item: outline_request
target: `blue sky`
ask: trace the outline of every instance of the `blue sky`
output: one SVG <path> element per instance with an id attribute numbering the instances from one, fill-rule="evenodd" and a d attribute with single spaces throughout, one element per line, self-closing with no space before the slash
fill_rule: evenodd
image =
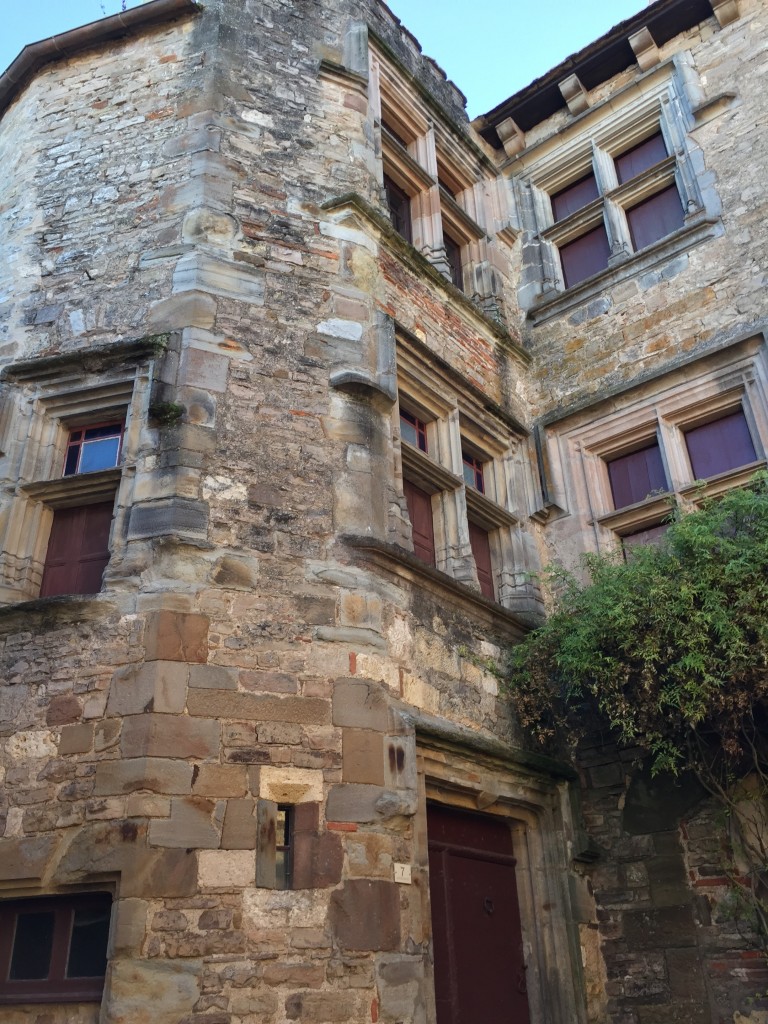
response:
<path id="1" fill-rule="evenodd" d="M 468 111 L 472 117 L 489 109 L 616 24 L 647 6 L 643 0 L 542 0 L 535 4 L 527 0 L 389 0 L 389 6 L 420 41 L 425 53 L 435 58 L 468 97 Z M 0 0 L 0 71 L 6 68 L 25 45 L 119 11 L 122 0 Z M 127 0 L 129 7 L 137 6 L 140 0 Z M 471 21 L 466 15 L 468 5 L 472 13 Z"/>

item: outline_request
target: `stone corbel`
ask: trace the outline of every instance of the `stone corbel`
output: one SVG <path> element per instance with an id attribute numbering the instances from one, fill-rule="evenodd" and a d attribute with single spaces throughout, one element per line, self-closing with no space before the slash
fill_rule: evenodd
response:
<path id="1" fill-rule="evenodd" d="M 525 136 L 524 132 L 520 129 L 511 117 L 509 117 L 497 125 L 497 133 L 503 145 L 506 155 L 510 157 L 516 156 L 524 150 L 526 145 Z"/>
<path id="2" fill-rule="evenodd" d="M 720 26 L 724 27 L 738 19 L 740 13 L 739 11 L 738 0 L 710 0 L 714 14 L 717 19 Z"/>
<path id="3" fill-rule="evenodd" d="M 644 27 L 629 37 L 629 43 L 634 53 L 641 71 L 645 71 L 658 64 L 661 58 L 658 48 L 648 28 Z"/>
<path id="4" fill-rule="evenodd" d="M 581 82 L 576 74 L 572 74 L 559 83 L 559 88 L 571 114 L 575 116 L 580 114 L 587 110 L 589 106 L 588 94 Z"/>

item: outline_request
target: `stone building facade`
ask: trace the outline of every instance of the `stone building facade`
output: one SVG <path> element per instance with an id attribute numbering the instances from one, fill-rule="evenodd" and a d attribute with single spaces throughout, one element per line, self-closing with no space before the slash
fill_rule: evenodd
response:
<path id="1" fill-rule="evenodd" d="M 689 786 L 669 796 L 611 747 L 591 750 L 578 773 L 529 749 L 499 688 L 495 666 L 545 612 L 534 574 L 543 563 L 651 538 L 665 514 L 658 490 L 691 500 L 697 476 L 712 494 L 744 482 L 768 452 L 765 280 L 765 10 L 761 0 L 661 0 L 470 125 L 462 95 L 378 0 L 157 0 L 26 49 L 0 79 L 0 361 L 0 640 L 1 644 L 0 1019 L 13 1024 L 284 1024 L 289 1021 L 419 1024 L 514 1020 L 534 1024 L 721 1024 L 753 1016 L 766 965 L 724 911 L 723 836 L 707 801 Z"/>

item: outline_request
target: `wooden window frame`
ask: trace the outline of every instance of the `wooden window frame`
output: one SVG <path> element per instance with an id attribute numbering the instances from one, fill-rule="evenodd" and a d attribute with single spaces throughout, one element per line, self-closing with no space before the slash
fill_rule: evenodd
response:
<path id="1" fill-rule="evenodd" d="M 111 894 L 101 892 L 5 901 L 0 901 L 0 1005 L 27 1003 L 100 1002 L 104 986 L 105 975 L 68 979 L 66 972 L 76 911 L 96 907 L 104 909 L 113 902 Z M 41 979 L 23 979 L 13 980 L 9 979 L 16 935 L 16 923 L 20 914 L 44 912 L 54 913 L 53 937 L 48 977 Z M 106 963 L 108 948 L 105 938 L 104 957 Z"/>
<path id="2" fill-rule="evenodd" d="M 102 421 L 95 423 L 76 424 L 70 427 L 66 446 L 62 476 L 69 476 L 78 475 L 84 472 L 96 472 L 117 467 L 120 463 L 122 452 L 125 428 L 125 422 L 124 418 Z M 82 470 L 82 463 L 86 445 L 115 436 L 119 439 L 115 458 L 111 465 L 99 467 L 95 470 Z M 89 439 L 86 435 L 89 431 L 98 430 L 108 428 L 114 428 L 117 432 L 100 439 L 96 438 Z M 82 437 L 75 437 L 79 433 Z"/>

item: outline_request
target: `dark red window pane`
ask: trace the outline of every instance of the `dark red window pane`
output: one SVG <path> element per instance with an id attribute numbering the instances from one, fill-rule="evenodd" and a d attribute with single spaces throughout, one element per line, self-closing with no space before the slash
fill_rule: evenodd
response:
<path id="1" fill-rule="evenodd" d="M 448 235 L 444 234 L 444 243 L 447 261 L 449 265 L 451 273 L 451 281 L 459 290 L 463 290 L 463 280 L 461 254 L 461 249 L 458 243 Z"/>
<path id="2" fill-rule="evenodd" d="M 641 546 L 651 546 L 657 544 L 661 537 L 665 534 L 669 527 L 668 523 L 663 523 L 636 532 L 632 534 L 622 537 L 622 544 L 625 551 L 629 551 L 633 548 Z"/>
<path id="3" fill-rule="evenodd" d="M 581 209 L 593 200 L 598 197 L 599 193 L 595 175 L 591 173 L 578 181 L 557 193 L 551 196 L 553 215 L 556 222 L 561 220 Z"/>
<path id="4" fill-rule="evenodd" d="M 102 576 L 109 559 L 109 539 L 114 503 L 110 501 L 77 508 L 55 510 L 41 588 L 41 597 L 67 594 L 95 594 L 101 590 Z"/>
<path id="5" fill-rule="evenodd" d="M 628 210 L 627 215 L 633 247 L 637 251 L 649 246 L 682 227 L 684 223 L 684 212 L 676 186 L 672 185 Z"/>
<path id="6" fill-rule="evenodd" d="M 607 234 L 604 225 L 600 225 L 574 241 L 561 246 L 559 250 L 563 272 L 565 287 L 571 287 L 590 276 L 607 268 L 610 251 Z"/>
<path id="7" fill-rule="evenodd" d="M 404 492 L 412 529 L 412 540 L 416 557 L 432 566 L 436 564 L 435 552 L 434 529 L 431 496 L 407 479 L 404 482 Z"/>
<path id="8" fill-rule="evenodd" d="M 400 427 L 402 439 L 406 441 L 425 453 L 428 452 L 428 445 L 427 428 L 426 423 L 413 414 L 401 407 L 400 414 Z"/>
<path id="9" fill-rule="evenodd" d="M 757 457 L 754 446 L 743 411 L 740 410 L 713 422 L 691 429 L 684 434 L 692 469 L 695 479 L 703 479 L 754 462 Z"/>
<path id="10" fill-rule="evenodd" d="M 643 500 L 655 491 L 663 492 L 667 490 L 667 482 L 660 450 L 657 443 L 646 448 L 612 460 L 607 464 L 614 505 L 617 510 Z"/>
<path id="11" fill-rule="evenodd" d="M 410 197 L 388 176 L 384 174 L 384 187 L 391 220 L 396 231 L 409 242 L 412 242 L 411 207 Z"/>
<path id="12" fill-rule="evenodd" d="M 9 974 L 10 980 L 45 980 L 49 975 L 54 934 L 55 916 L 52 911 L 38 912 L 18 913 L 13 941 L 13 952 Z"/>
<path id="13" fill-rule="evenodd" d="M 463 451 L 462 454 L 464 480 L 467 485 L 473 487 L 481 493 L 485 493 L 484 480 L 484 470 L 483 463 L 475 457 Z"/>
<path id="14" fill-rule="evenodd" d="M 664 160 L 668 155 L 662 134 L 660 132 L 626 152 L 615 160 L 618 182 L 622 184 L 637 176 L 647 169 Z"/>
<path id="15" fill-rule="evenodd" d="M 481 527 L 470 521 L 468 525 L 471 548 L 475 562 L 481 591 L 483 595 L 491 599 L 495 598 L 493 579 L 493 575 L 489 537 L 488 532 Z"/>

